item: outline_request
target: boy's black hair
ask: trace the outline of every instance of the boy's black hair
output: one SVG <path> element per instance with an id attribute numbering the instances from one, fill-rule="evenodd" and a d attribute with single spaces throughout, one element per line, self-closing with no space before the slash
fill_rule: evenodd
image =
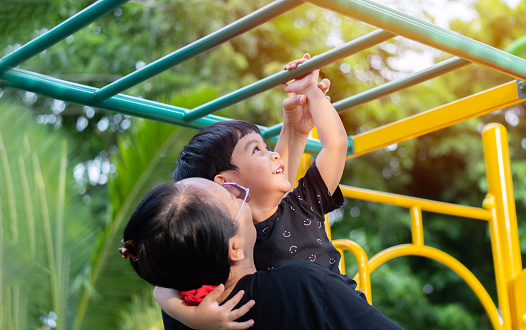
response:
<path id="1" fill-rule="evenodd" d="M 231 163 L 231 159 L 233 151 L 236 145 L 241 138 L 251 133 L 262 134 L 257 126 L 248 122 L 237 120 L 229 120 L 212 124 L 204 128 L 194 136 L 181 152 L 176 162 L 177 166 L 173 173 L 173 180 L 178 181 L 186 178 L 195 177 L 199 177 L 213 180 L 216 175 L 224 171 L 231 170 L 237 170 L 237 167 Z"/>
<path id="2" fill-rule="evenodd" d="M 235 235 L 238 227 L 232 225 L 232 220 L 224 208 L 209 195 L 189 185 L 171 182 L 160 185 L 153 189 L 140 203 L 129 220 L 123 235 L 124 241 L 129 243 L 130 254 L 136 258 L 130 258 L 133 268 L 140 277 L 153 285 L 184 291 L 198 288 L 204 284 L 215 285 L 226 282 L 230 271 L 230 261 L 228 255 L 229 239 Z"/>

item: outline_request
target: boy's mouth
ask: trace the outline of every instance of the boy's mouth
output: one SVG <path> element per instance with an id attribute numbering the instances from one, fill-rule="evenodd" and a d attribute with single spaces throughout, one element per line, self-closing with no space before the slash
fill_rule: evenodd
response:
<path id="1" fill-rule="evenodd" d="M 284 165 L 280 166 L 277 170 L 272 173 L 274 174 L 283 174 L 284 172 L 284 166 L 282 166 Z"/>

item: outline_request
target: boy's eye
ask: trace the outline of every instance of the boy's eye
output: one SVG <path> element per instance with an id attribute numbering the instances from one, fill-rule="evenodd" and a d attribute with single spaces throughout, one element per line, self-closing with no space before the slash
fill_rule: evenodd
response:
<path id="1" fill-rule="evenodd" d="M 253 152 L 260 151 L 259 147 L 256 146 L 256 148 L 255 146 Z"/>

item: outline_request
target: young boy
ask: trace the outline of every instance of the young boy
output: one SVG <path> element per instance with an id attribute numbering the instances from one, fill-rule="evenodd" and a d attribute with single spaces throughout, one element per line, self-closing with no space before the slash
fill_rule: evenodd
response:
<path id="1" fill-rule="evenodd" d="M 257 233 L 257 241 L 253 252 L 257 270 L 265 270 L 282 265 L 293 260 L 307 260 L 321 265 L 338 274 L 340 255 L 327 237 L 324 226 L 324 214 L 342 206 L 344 197 L 338 187 L 344 168 L 347 150 L 347 134 L 336 111 L 318 84 L 319 71 L 317 70 L 289 84 L 283 84 L 284 91 L 300 99 L 304 97 L 305 104 L 289 109 L 284 101 L 284 124 L 275 152 L 269 151 L 256 125 L 240 121 L 227 121 L 210 125 L 195 135 L 179 156 L 174 174 L 175 181 L 190 177 L 203 177 L 221 184 L 225 182 L 234 182 L 250 189 L 250 204 Z M 206 323 L 204 316 L 226 325 L 234 319 L 235 311 L 222 309 L 211 298 L 196 307 L 184 307 L 179 301 L 173 302 L 174 290 L 156 288 L 155 295 L 158 302 L 166 312 L 191 327 L 218 327 L 218 323 Z M 316 124 L 322 149 L 305 175 L 298 183 L 298 187 L 291 191 L 291 182 L 295 177 L 308 134 Z M 287 64 L 283 69 L 290 70 L 311 57 L 307 54 L 303 58 Z M 190 308 L 202 308 L 199 319 L 187 312 Z M 354 288 L 357 284 L 350 278 L 345 276 L 346 281 Z M 210 315 L 215 311 L 215 318 Z"/>

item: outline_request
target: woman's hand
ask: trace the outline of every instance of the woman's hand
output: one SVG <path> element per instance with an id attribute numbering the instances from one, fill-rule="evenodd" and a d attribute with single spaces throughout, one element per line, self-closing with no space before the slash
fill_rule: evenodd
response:
<path id="1" fill-rule="evenodd" d="M 217 301 L 226 288 L 221 284 L 204 298 L 196 308 L 194 312 L 199 319 L 199 323 L 196 329 L 248 329 L 254 325 L 254 320 L 250 320 L 243 322 L 235 322 L 235 320 L 246 314 L 255 304 L 254 300 L 249 301 L 238 309 L 233 309 L 241 300 L 244 294 L 244 291 L 240 291 L 221 306 Z"/>

